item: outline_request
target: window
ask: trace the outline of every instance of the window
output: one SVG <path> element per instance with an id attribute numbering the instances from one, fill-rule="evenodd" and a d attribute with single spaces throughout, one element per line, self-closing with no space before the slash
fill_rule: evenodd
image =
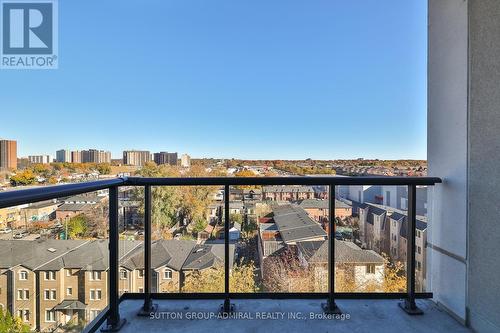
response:
<path id="1" fill-rule="evenodd" d="M 30 317 L 30 313 L 28 309 L 19 309 L 18 312 L 18 317 L 22 319 L 25 322 L 29 322 Z"/>
<path id="2" fill-rule="evenodd" d="M 416 232 L 417 237 L 420 238 L 421 237 L 421 233 L 418 229 Z"/>
<path id="3" fill-rule="evenodd" d="M 101 300 L 102 297 L 102 293 L 101 289 L 90 289 L 90 294 L 89 296 L 90 300 Z"/>
<path id="4" fill-rule="evenodd" d="M 90 274 L 90 280 L 101 280 L 101 272 L 99 271 L 91 271 Z"/>
<path id="5" fill-rule="evenodd" d="M 27 280 L 28 278 L 28 272 L 23 270 L 24 271 L 20 271 L 19 274 L 19 280 Z"/>
<path id="6" fill-rule="evenodd" d="M 56 300 L 56 290 L 54 289 L 48 290 L 50 289 L 45 289 L 44 292 L 44 300 Z"/>
<path id="7" fill-rule="evenodd" d="M 71 296 L 73 293 L 72 287 L 68 287 L 66 290 L 66 294 L 69 296 Z"/>
<path id="8" fill-rule="evenodd" d="M 164 279 L 172 279 L 172 270 L 168 269 L 165 269 L 164 274 Z"/>
<path id="9" fill-rule="evenodd" d="M 46 271 L 45 274 L 45 280 L 55 280 L 55 271 Z"/>
<path id="10" fill-rule="evenodd" d="M 50 309 L 46 309 L 45 312 L 45 322 L 55 322 L 55 311 L 54 311 Z"/>
<path id="11" fill-rule="evenodd" d="M 142 270 L 138 270 L 138 276 L 139 278 L 143 278 L 144 276 L 144 270 L 140 269 Z"/>
<path id="12" fill-rule="evenodd" d="M 419 272 L 421 269 L 421 262 L 417 260 L 416 262 L 417 266 L 416 264 L 416 268 Z"/>
<path id="13" fill-rule="evenodd" d="M 69 277 L 70 277 L 72 273 L 71 269 L 67 269 L 66 272 L 66 276 Z"/>
<path id="14" fill-rule="evenodd" d="M 100 310 L 95 309 L 91 309 L 90 312 L 90 320 L 92 320 L 97 317 L 100 311 Z"/>
<path id="15" fill-rule="evenodd" d="M 419 246 L 417 246 L 417 253 L 420 254 L 421 254 L 421 247 Z"/>
<path id="16" fill-rule="evenodd" d="M 127 279 L 128 277 L 128 271 L 122 269 L 121 271 L 120 269 L 120 279 Z"/>
<path id="17" fill-rule="evenodd" d="M 29 290 L 27 289 L 18 289 L 17 297 L 18 295 L 18 300 L 29 300 Z"/>
<path id="18" fill-rule="evenodd" d="M 366 265 L 366 273 L 369 274 L 374 274 L 375 272 L 375 265 L 373 264 L 370 264 Z"/>
<path id="19" fill-rule="evenodd" d="M 139 293 L 143 293 L 144 292 L 144 288 L 140 287 L 139 286 L 138 291 Z"/>

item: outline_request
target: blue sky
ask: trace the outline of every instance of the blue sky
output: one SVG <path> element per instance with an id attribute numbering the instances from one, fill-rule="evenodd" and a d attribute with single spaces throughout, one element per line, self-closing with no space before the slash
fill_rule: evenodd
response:
<path id="1" fill-rule="evenodd" d="M 427 6 L 425 0 L 301 0 L 199 0 L 187 1 L 155 0 L 133 1 L 64 0 L 59 2 L 59 70 L 0 70 L 0 137 L 18 140 L 18 155 L 51 154 L 62 148 L 76 149 L 93 148 L 111 150 L 113 157 L 119 157 L 123 149 L 139 149 L 186 152 L 195 157 L 229 157 L 253 159 L 415 158 L 426 159 L 426 100 Z"/>

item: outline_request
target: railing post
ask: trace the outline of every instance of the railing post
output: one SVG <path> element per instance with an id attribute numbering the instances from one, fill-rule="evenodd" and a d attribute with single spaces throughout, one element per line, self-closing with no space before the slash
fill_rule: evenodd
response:
<path id="1" fill-rule="evenodd" d="M 407 235 L 407 263 L 406 268 L 407 275 L 407 298 L 398 304 L 404 311 L 411 315 L 419 315 L 424 313 L 416 306 L 415 297 L 415 248 L 416 226 L 416 185 L 408 185 L 408 211 L 406 237 Z"/>
<path id="2" fill-rule="evenodd" d="M 108 289 L 109 311 L 106 325 L 100 330 L 103 332 L 115 332 L 121 329 L 121 327 L 126 323 L 125 319 L 121 319 L 119 313 L 119 292 L 118 288 L 119 282 L 118 270 L 119 264 L 119 257 L 118 246 L 119 240 L 118 205 L 118 186 L 109 187 L 109 258 Z"/>
<path id="3" fill-rule="evenodd" d="M 230 313 L 234 311 L 234 306 L 230 302 L 229 294 L 230 290 L 230 264 L 229 266 L 230 251 L 229 247 L 230 211 L 229 205 L 230 199 L 230 186 L 225 184 L 224 191 L 224 202 L 225 206 L 224 213 L 224 244 L 225 248 L 224 265 L 225 281 L 224 292 L 225 296 L 224 303 L 221 307 L 221 313 Z"/>
<path id="4" fill-rule="evenodd" d="M 151 241 L 152 229 L 152 194 L 150 185 L 145 185 L 144 224 L 144 303 L 141 309 L 138 314 L 140 316 L 150 316 L 150 314 L 156 312 L 157 308 L 157 304 L 153 304 L 151 297 L 152 281 L 151 256 L 151 249 L 152 245 Z"/>
<path id="5" fill-rule="evenodd" d="M 341 314 L 340 310 L 336 304 L 334 297 L 335 291 L 335 185 L 329 185 L 329 213 L 328 236 L 328 297 L 327 302 L 322 304 L 322 307 L 325 313 L 330 314 Z"/>

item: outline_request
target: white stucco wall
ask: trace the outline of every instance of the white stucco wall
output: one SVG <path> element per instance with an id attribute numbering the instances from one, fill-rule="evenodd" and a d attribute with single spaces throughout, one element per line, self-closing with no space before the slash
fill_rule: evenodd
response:
<path id="1" fill-rule="evenodd" d="M 467 1 L 461 0 L 429 0 L 428 35 L 428 171 L 428 175 L 441 177 L 444 181 L 430 190 L 428 209 L 429 220 L 427 261 L 428 265 L 427 278 L 428 288 L 434 292 L 435 300 L 465 321 L 466 315 L 466 265 L 467 195 L 467 134 L 468 66 L 467 52 L 468 48 Z"/>

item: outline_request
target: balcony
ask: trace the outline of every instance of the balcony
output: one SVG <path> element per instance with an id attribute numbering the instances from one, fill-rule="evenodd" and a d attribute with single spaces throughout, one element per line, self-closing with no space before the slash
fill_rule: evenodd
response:
<path id="1" fill-rule="evenodd" d="M 467 331 L 430 300 L 434 294 L 421 286 L 416 257 L 420 252 L 416 245 L 420 230 L 417 212 L 417 187 L 434 185 L 441 182 L 440 178 L 426 177 L 306 177 L 212 178 L 145 178 L 131 177 L 85 183 L 46 187 L 0 193 L 0 208 L 106 190 L 109 196 L 107 207 L 108 214 L 109 240 L 36 241 L 35 252 L 45 252 L 37 247 L 52 244 L 43 257 L 47 264 L 31 264 L 41 273 L 35 276 L 38 284 L 59 278 L 57 270 L 64 269 L 68 278 L 83 271 L 85 281 L 90 287 L 73 297 L 63 300 L 57 298 L 55 289 L 47 289 L 39 301 L 54 301 L 55 307 L 46 308 L 45 321 L 55 321 L 52 325 L 34 327 L 42 331 L 71 331 L 71 327 L 62 325 L 59 318 L 79 316 L 80 311 L 91 311 L 92 315 L 83 328 L 85 332 L 104 331 L 160 330 L 167 323 L 174 330 L 197 330 L 222 327 L 249 332 L 260 324 L 287 328 L 293 331 L 308 328 L 328 330 L 333 319 L 340 329 L 346 330 L 377 325 L 397 331 Z M 244 188 L 250 186 L 267 186 L 267 191 L 277 186 L 292 187 L 288 200 L 301 199 L 304 208 L 288 204 L 274 206 L 272 218 L 262 218 L 266 225 L 259 233 L 259 242 L 266 242 L 263 233 L 271 231 L 271 220 L 276 228 L 273 241 L 280 243 L 282 248 L 292 248 L 298 251 L 299 262 L 314 266 L 316 272 L 322 272 L 320 278 L 310 275 L 301 277 L 281 290 L 253 292 L 239 290 L 232 280 L 236 244 L 232 240 L 231 194 L 233 188 Z M 364 214 L 373 215 L 369 230 L 382 221 L 401 222 L 401 233 L 405 239 L 405 266 L 397 278 L 401 286 L 389 290 L 373 284 L 386 261 L 373 250 L 367 250 L 343 239 L 342 233 L 328 226 L 328 221 L 335 221 L 338 214 L 344 214 L 347 206 L 340 201 L 338 191 L 343 187 L 360 185 L 401 187 L 406 189 L 408 209 L 402 213 L 394 212 L 378 222 L 377 216 L 383 209 L 375 205 L 358 205 L 360 218 Z M 220 212 L 221 226 L 221 242 L 196 245 L 188 241 L 152 239 L 153 189 L 176 186 L 195 188 L 206 186 L 222 189 L 223 195 Z M 120 221 L 119 206 L 120 189 L 139 188 L 144 200 L 144 241 L 127 240 Z M 211 290 L 191 290 L 187 292 L 160 288 L 160 281 L 174 282 L 176 273 L 200 270 L 213 266 L 216 261 L 222 265 L 223 276 Z M 365 267 L 371 288 L 360 288 L 359 284 L 347 288 L 338 275 Z M 294 190 L 301 187 L 314 186 L 326 200 L 309 202 L 309 195 Z M 309 204 L 326 203 L 326 217 L 311 213 L 317 221 L 307 215 Z M 129 290 L 130 284 L 124 284 L 131 273 L 143 282 L 139 292 Z M 346 269 L 345 264 L 349 261 L 365 263 Z M 370 248 L 381 247 L 382 238 L 376 239 Z M 20 245 L 14 240 L 11 246 L 25 246 L 27 241 Z M 305 287 L 313 278 L 316 286 Z M 176 268 L 175 262 L 182 262 L 183 268 Z M 95 253 L 104 253 L 96 262 Z M 55 316 L 54 311 L 62 312 L 61 317 Z M 96 300 L 103 300 L 97 309 Z M 186 246 L 185 257 L 180 258 Z M 61 257 L 53 253 L 64 253 Z M 12 300 L 6 302 L 12 307 Z M 378 233 L 371 231 L 375 238 Z M 97 284 L 107 280 L 107 284 Z"/>

